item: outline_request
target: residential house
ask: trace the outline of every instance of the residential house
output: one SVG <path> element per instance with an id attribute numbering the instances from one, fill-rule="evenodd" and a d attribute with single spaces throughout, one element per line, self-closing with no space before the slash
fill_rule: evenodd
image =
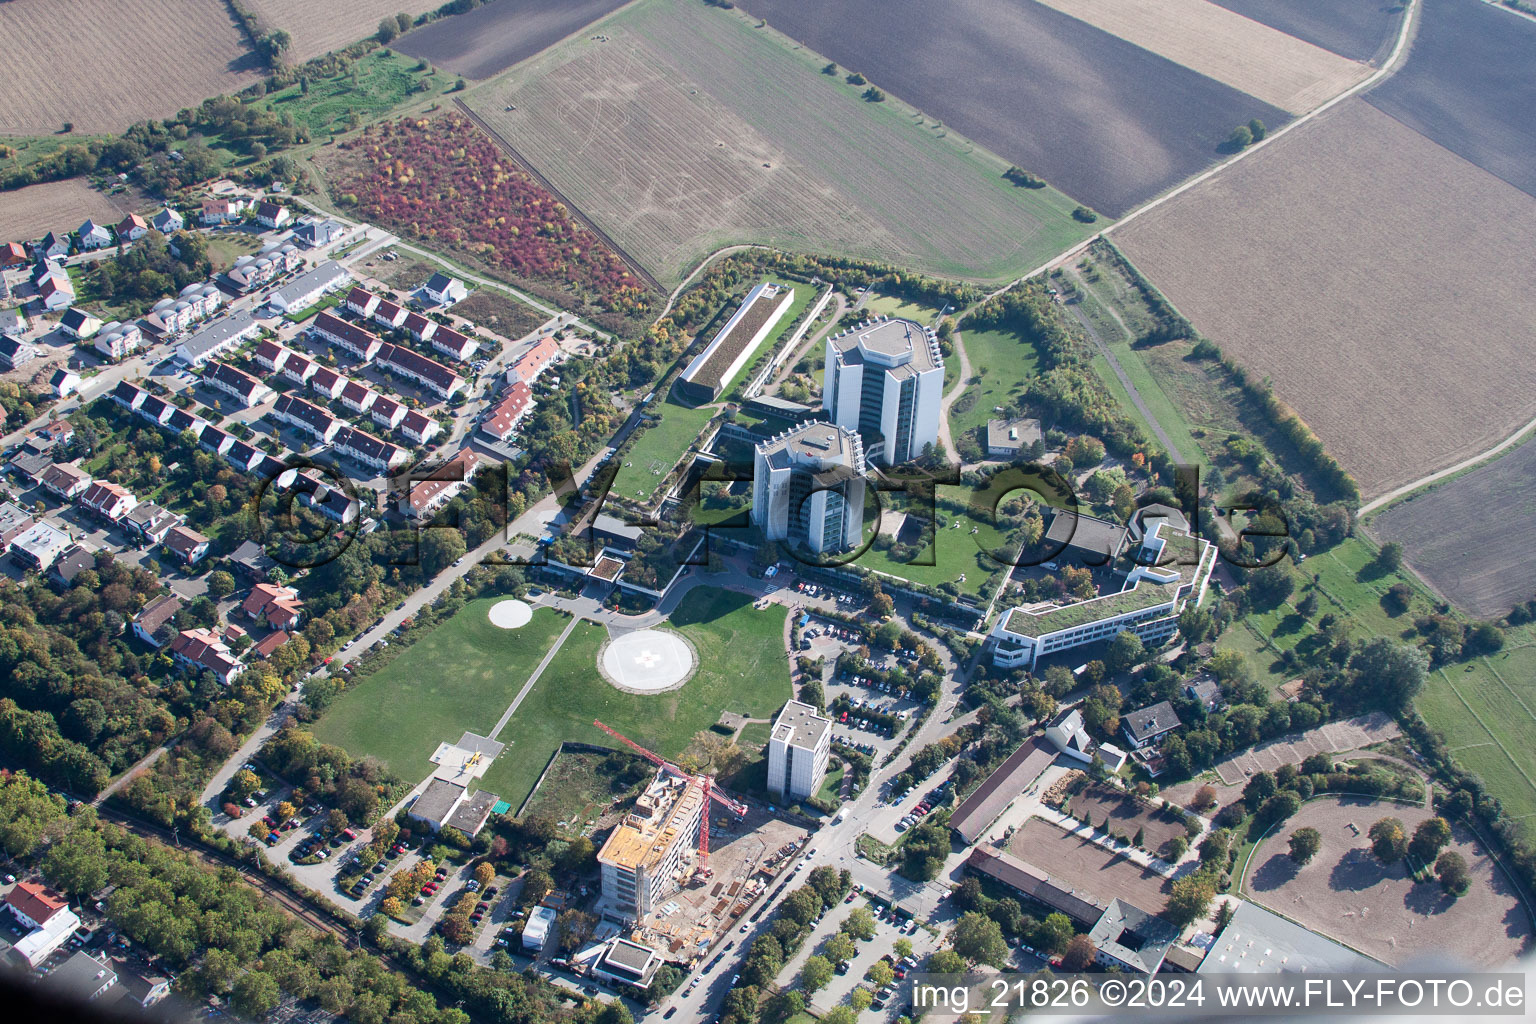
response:
<path id="1" fill-rule="evenodd" d="M 5 898 L 5 905 L 20 927 L 26 934 L 12 945 L 6 954 L 12 962 L 36 968 L 59 950 L 81 925 L 79 917 L 68 907 L 66 896 L 40 883 L 24 880 L 15 885 Z"/>
<path id="2" fill-rule="evenodd" d="M 302 265 L 304 252 L 295 244 L 288 241 L 269 245 L 256 254 L 248 254 L 238 257 L 225 276 L 243 292 L 249 292 Z"/>
<path id="3" fill-rule="evenodd" d="M 264 453 L 245 442 L 236 440 L 231 445 L 225 453 L 225 459 L 237 470 L 248 473 L 255 469 L 265 457 Z"/>
<path id="4" fill-rule="evenodd" d="M 471 483 L 484 463 L 478 454 L 466 447 L 452 458 L 426 475 L 425 479 L 414 476 L 408 483 L 400 501 L 400 513 L 414 518 L 424 518 L 435 512 Z"/>
<path id="5" fill-rule="evenodd" d="M 0 268 L 7 268 L 25 265 L 29 260 L 27 249 L 21 242 L 7 242 L 0 245 Z"/>
<path id="6" fill-rule="evenodd" d="M 61 367 L 51 375 L 49 385 L 56 397 L 62 399 L 78 391 L 82 379 L 75 372 Z"/>
<path id="7" fill-rule="evenodd" d="M 81 493 L 78 503 L 82 508 L 89 512 L 114 523 L 118 522 L 138 505 L 138 499 L 124 487 L 107 481 L 94 481 Z"/>
<path id="8" fill-rule="evenodd" d="M 122 518 L 121 524 L 127 532 L 141 543 L 148 544 L 159 544 L 172 528 L 182 524 L 182 517 L 152 502 L 140 502 Z"/>
<path id="9" fill-rule="evenodd" d="M 118 240 L 130 242 L 137 241 L 149 232 L 149 224 L 144 218 L 137 214 L 130 214 L 117 224 L 115 229 Z"/>
<path id="10" fill-rule="evenodd" d="M 281 228 L 291 221 L 292 215 L 288 209 L 278 204 L 267 201 L 261 201 L 256 204 L 255 212 L 258 223 L 267 228 L 275 230 Z"/>
<path id="11" fill-rule="evenodd" d="M 265 581 L 273 570 L 277 568 L 277 563 L 267 555 L 263 547 L 252 540 L 241 543 L 228 558 L 238 572 L 254 580 Z"/>
<path id="12" fill-rule="evenodd" d="M 117 985 L 118 977 L 105 955 L 90 953 L 80 949 L 44 977 L 43 986 L 50 992 L 78 1006 L 101 998 Z"/>
<path id="13" fill-rule="evenodd" d="M 113 321 L 103 325 L 96 334 L 93 345 L 97 352 L 112 362 L 119 362 L 143 348 L 145 344 L 145 338 L 137 322 L 124 323 Z"/>
<path id="14" fill-rule="evenodd" d="M 330 443 L 345 424 L 322 408 L 290 395 L 281 395 L 271 410 L 272 417 L 323 443 Z"/>
<path id="15" fill-rule="evenodd" d="M 34 281 L 39 301 L 46 312 L 57 312 L 67 308 L 75 302 L 75 291 L 73 283 L 67 272 L 61 268 L 54 268 Z"/>
<path id="16" fill-rule="evenodd" d="M 66 419 L 54 418 L 40 427 L 30 436 L 26 442 L 29 446 L 35 444 L 39 446 L 38 450 L 48 450 L 55 446 L 68 444 L 75 436 L 73 425 Z"/>
<path id="17" fill-rule="evenodd" d="M 1163 701 L 1151 706 L 1133 711 L 1122 717 L 1122 732 L 1133 748 L 1138 750 L 1156 744 L 1161 738 L 1182 725 L 1170 702 Z"/>
<path id="18" fill-rule="evenodd" d="M 273 394 L 272 389 L 253 376 L 241 370 L 223 363 L 213 363 L 205 367 L 201 379 L 204 384 L 228 394 L 246 407 L 258 405 L 267 400 Z"/>
<path id="19" fill-rule="evenodd" d="M 177 359 L 188 366 L 197 367 L 230 351 L 259 330 L 260 325 L 248 310 L 240 310 L 209 325 L 178 344 L 175 351 Z"/>
<path id="20" fill-rule="evenodd" d="M 62 500 L 73 501 L 82 495 L 92 484 L 92 477 L 77 465 L 68 463 L 55 463 L 45 471 L 41 480 L 42 487 Z"/>
<path id="21" fill-rule="evenodd" d="M 505 442 L 513 436 L 518 425 L 535 404 L 531 388 L 518 379 L 512 383 L 501 399 L 490 411 L 481 426 L 483 432 L 498 441 Z"/>
<path id="22" fill-rule="evenodd" d="M 254 361 L 265 369 L 274 373 L 282 370 L 289 358 L 295 355 L 293 351 L 278 343 L 269 339 L 261 339 L 252 354 Z"/>
<path id="23" fill-rule="evenodd" d="M 1085 764 L 1091 764 L 1096 755 L 1110 773 L 1117 773 L 1124 765 L 1127 755 L 1117 747 L 1109 743 L 1099 744 L 1094 742 L 1086 730 L 1081 712 L 1076 706 L 1060 713 L 1050 722 L 1045 730 L 1045 737 L 1063 754 Z"/>
<path id="24" fill-rule="evenodd" d="M 217 455 L 224 456 L 236 442 L 235 438 L 219 427 L 209 424 L 201 429 L 198 435 L 199 446 L 205 450 Z"/>
<path id="25" fill-rule="evenodd" d="M 180 631 L 171 644 L 171 652 L 174 660 L 182 670 L 196 673 L 207 670 L 222 684 L 227 685 L 240 675 L 245 667 L 234 654 L 221 635 L 209 629 L 198 628 Z"/>
<path id="26" fill-rule="evenodd" d="M 34 256 L 41 260 L 49 260 L 68 256 L 71 247 L 67 236 L 61 236 L 50 230 L 34 248 Z"/>
<path id="27" fill-rule="evenodd" d="M 150 222 L 152 227 L 163 234 L 168 236 L 184 228 L 185 220 L 181 213 L 168 207 L 162 209 L 152 217 Z"/>
<path id="28" fill-rule="evenodd" d="M 377 336 L 328 312 L 321 312 L 315 318 L 311 328 L 312 332 L 364 362 L 373 361 L 383 344 Z"/>
<path id="29" fill-rule="evenodd" d="M 333 448 L 339 454 L 349 456 L 361 463 L 380 472 L 387 472 L 404 464 L 408 457 L 407 452 L 401 448 L 356 428 L 345 427 L 334 437 Z"/>
<path id="30" fill-rule="evenodd" d="M 296 473 L 291 486 L 301 503 L 340 524 L 347 525 L 354 521 L 360 513 L 360 503 L 345 492 L 307 474 Z"/>
<path id="31" fill-rule="evenodd" d="M 310 390 L 328 400 L 336 400 L 347 383 L 347 378 L 327 367 L 321 366 L 316 369 L 309 382 Z"/>
<path id="32" fill-rule="evenodd" d="M 268 304 L 280 313 L 294 313 L 309 308 L 327 294 L 343 286 L 351 279 L 349 273 L 339 264 L 334 261 L 327 261 L 302 274 L 269 296 Z"/>
<path id="33" fill-rule="evenodd" d="M 45 522 L 36 522 L 10 542 L 7 549 L 13 562 L 23 568 L 39 572 L 47 571 L 73 542 L 69 535 Z"/>
<path id="34" fill-rule="evenodd" d="M 40 352 L 37 347 L 13 337 L 0 335 L 0 369 L 7 370 L 13 370 L 29 364 L 39 357 Z"/>
<path id="35" fill-rule="evenodd" d="M 1220 686 L 1212 679 L 1206 678 L 1187 683 L 1184 688 L 1185 694 L 1188 698 L 1201 704 L 1208 710 L 1215 710 L 1221 705 L 1222 693 Z"/>
<path id="36" fill-rule="evenodd" d="M 33 513 L 10 501 L 0 502 L 0 547 L 7 546 L 37 521 Z"/>
<path id="37" fill-rule="evenodd" d="M 21 336 L 29 329 L 30 323 L 26 315 L 19 307 L 15 309 L 0 309 L 0 334 L 8 334 L 14 336 Z M 4 278 L 0 275 L 0 301 L 4 301 Z"/>
<path id="38" fill-rule="evenodd" d="M 291 639 L 291 634 L 286 631 L 279 630 L 271 633 L 253 646 L 252 653 L 263 660 L 269 659 L 276 650 Z"/>
<path id="39" fill-rule="evenodd" d="M 469 362 L 479 348 L 478 342 L 454 329 L 440 326 L 433 334 L 430 343 L 435 350 L 462 362 Z"/>
<path id="40" fill-rule="evenodd" d="M 335 220 L 315 220 L 311 219 L 299 224 L 292 232 L 293 239 L 302 246 L 309 249 L 323 248 L 340 239 L 346 232 L 345 227 Z"/>
<path id="41" fill-rule="evenodd" d="M 367 413 L 379 395 L 371 389 L 353 380 L 348 380 L 339 395 L 339 399 L 343 405 L 359 413 Z"/>
<path id="42" fill-rule="evenodd" d="M 419 313 L 412 311 L 407 314 L 402 322 L 403 327 L 416 341 L 428 341 L 439 325 L 434 321 Z"/>
<path id="43" fill-rule="evenodd" d="M 356 315 L 363 318 L 371 318 L 381 301 L 378 296 L 359 286 L 354 286 L 349 291 L 344 301 L 345 307 Z"/>
<path id="44" fill-rule="evenodd" d="M 156 395 L 145 394 L 134 413 L 151 424 L 158 426 L 163 426 L 168 422 L 176 407 Z"/>
<path id="45" fill-rule="evenodd" d="M 110 229 L 89 219 L 82 224 L 78 230 L 81 251 L 88 251 L 98 249 L 112 244 L 113 239 Z"/>
<path id="46" fill-rule="evenodd" d="M 447 306 L 463 300 L 469 294 L 464 282 L 440 272 L 434 274 L 422 288 L 423 294 L 434 303 Z"/>
<path id="47" fill-rule="evenodd" d="M 145 391 L 126 381 L 119 381 L 109 394 L 110 399 L 130 411 L 136 411 L 148 395 Z"/>
<path id="48" fill-rule="evenodd" d="M 383 395 L 377 395 L 372 404 L 369 411 L 372 419 L 376 424 L 391 430 L 397 428 L 407 413 L 406 408 L 396 400 Z"/>
<path id="49" fill-rule="evenodd" d="M 442 364 L 402 346 L 384 345 L 379 352 L 376 360 L 376 364 L 420 384 L 443 400 L 449 400 L 462 389 L 464 381 L 459 376 Z"/>
<path id="50" fill-rule="evenodd" d="M 388 329 L 395 329 L 400 328 L 407 318 L 407 310 L 398 304 L 389 300 L 380 298 L 370 316 L 373 321 Z"/>
<path id="51" fill-rule="evenodd" d="M 108 993 L 110 997 L 115 992 L 122 993 L 117 998 L 124 1002 L 131 1002 L 141 1009 L 147 1009 L 165 998 L 170 993 L 171 979 L 163 975 L 152 972 L 146 973 L 121 958 L 113 961 L 118 980 L 117 987 Z"/>
<path id="52" fill-rule="evenodd" d="M 177 632 L 174 623 L 174 618 L 183 605 L 182 599 L 173 592 L 153 599 L 144 606 L 132 621 L 131 628 L 134 635 L 148 646 L 159 649 L 171 642 Z"/>
<path id="53" fill-rule="evenodd" d="M 408 410 L 401 420 L 398 429 L 403 436 L 419 445 L 425 445 L 439 432 L 440 427 L 437 421 L 415 410 Z"/>
<path id="54" fill-rule="evenodd" d="M 93 553 L 77 544 L 73 544 L 62 552 L 49 569 L 49 579 L 64 588 L 72 586 L 78 576 L 86 570 L 95 568 L 96 563 Z"/>
<path id="55" fill-rule="evenodd" d="M 211 542 L 209 538 L 194 530 L 183 525 L 178 525 L 170 530 L 165 537 L 163 546 L 182 564 L 188 566 L 196 565 L 206 557 L 210 549 Z"/>
<path id="56" fill-rule="evenodd" d="M 277 629 L 292 630 L 297 627 L 302 617 L 303 601 L 293 587 L 262 582 L 254 585 L 242 604 L 242 613 L 252 621 Z"/>
<path id="57" fill-rule="evenodd" d="M 560 351 L 553 336 L 547 335 L 540 338 L 528 349 L 515 358 L 507 372 L 508 383 L 520 381 L 530 386 L 537 376 L 557 359 Z"/>
<path id="58" fill-rule="evenodd" d="M 77 308 L 70 308 L 60 317 L 59 326 L 68 335 L 78 340 L 87 340 L 100 331 L 103 325 L 102 321 L 88 313 Z"/>
<path id="59" fill-rule="evenodd" d="M 215 198 L 202 201 L 199 221 L 205 226 L 215 226 L 233 222 L 241 219 L 247 207 L 247 201 L 240 198 Z"/>
<path id="60" fill-rule="evenodd" d="M 318 364 L 308 357 L 296 352 L 290 352 L 280 371 L 283 376 L 294 383 L 302 386 L 307 384 L 313 376 L 320 368 Z"/>

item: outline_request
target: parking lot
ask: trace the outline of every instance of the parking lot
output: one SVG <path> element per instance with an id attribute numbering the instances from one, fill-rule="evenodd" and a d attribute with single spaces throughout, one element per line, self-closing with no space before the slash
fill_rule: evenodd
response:
<path id="1" fill-rule="evenodd" d="M 869 970 L 884 957 L 890 957 L 895 969 L 904 972 L 918 963 L 941 945 L 934 937 L 898 910 L 892 910 L 880 902 L 860 894 L 852 894 L 852 898 L 827 915 L 805 944 L 805 950 L 820 953 L 828 939 L 835 935 L 855 906 L 866 906 L 876 914 L 876 932 L 872 940 L 858 942 L 856 955 L 835 974 L 828 986 L 810 997 L 813 1005 L 819 1008 L 827 1008 L 844 1003 L 850 993 L 860 986 L 874 988 L 866 977 Z M 901 1013 L 903 1006 L 899 980 L 883 999 L 880 992 L 875 992 L 878 1007 L 873 1004 L 868 1012 L 875 1020 L 894 1021 Z M 903 965 L 895 956 L 895 943 L 900 939 L 906 939 L 913 947 L 912 961 Z M 803 955 L 794 961 L 795 971 L 805 962 Z"/>

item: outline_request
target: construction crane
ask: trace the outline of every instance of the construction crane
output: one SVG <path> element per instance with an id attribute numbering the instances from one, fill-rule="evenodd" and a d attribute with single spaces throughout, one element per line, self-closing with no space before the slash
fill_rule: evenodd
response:
<path id="1" fill-rule="evenodd" d="M 728 809 L 738 819 L 745 817 L 748 809 L 744 803 L 732 799 L 714 788 L 712 776 L 702 774 L 696 775 L 685 770 L 632 740 L 598 720 L 594 720 L 593 725 L 624 744 L 649 761 L 676 776 L 694 782 L 702 787 L 705 797 L 700 832 L 698 877 L 709 878 L 712 873 L 708 867 L 709 847 L 709 802 L 713 800 Z"/>

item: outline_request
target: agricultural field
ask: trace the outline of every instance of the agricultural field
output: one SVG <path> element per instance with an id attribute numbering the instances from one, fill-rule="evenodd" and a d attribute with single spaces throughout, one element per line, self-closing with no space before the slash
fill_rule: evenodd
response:
<path id="1" fill-rule="evenodd" d="M 1536 77 L 1531 74 L 1532 53 L 1536 51 L 1536 21 L 1479 0 L 1422 0 L 1416 34 L 1406 66 L 1364 95 L 1367 102 L 1462 157 L 1531 195 L 1536 195 L 1536 134 L 1531 131 L 1531 111 L 1536 108 Z"/>
<path id="2" fill-rule="evenodd" d="M 1488 448 L 1536 415 L 1536 366 L 1524 357 L 1524 342 L 1536 298 L 1522 283 L 1536 277 L 1536 201 L 1357 99 L 1342 104 L 1273 145 L 1130 224 L 1114 238 L 1127 255 L 1199 330 L 1251 370 L 1272 380 L 1275 393 L 1311 427 L 1369 498 Z"/>
<path id="3" fill-rule="evenodd" d="M 945 126 L 959 132 L 1025 170 L 1038 175 L 1095 210 L 1117 217 L 1214 162 L 1234 126 L 1257 117 L 1273 130 L 1290 119 L 1286 111 L 1042 4 L 1012 0 L 966 0 L 904 7 L 901 18 L 892 17 L 884 0 L 827 0 L 812 5 L 795 0 L 746 0 L 745 8 L 785 34 L 853 70 Z"/>
<path id="4" fill-rule="evenodd" d="M 1370 519 L 1369 531 L 1380 540 L 1401 543 L 1406 561 L 1437 591 L 1470 615 L 1486 618 L 1500 618 L 1515 604 L 1536 597 L 1536 444 L 1529 441 L 1495 460 L 1391 506 Z"/>
<path id="5" fill-rule="evenodd" d="M 1399 28 L 1404 6 L 1392 3 L 1342 3 L 1314 0 L 1211 0 L 1217 5 L 1307 42 L 1352 60 L 1378 63 L 1388 52 Z"/>
<path id="6" fill-rule="evenodd" d="M 129 204 L 131 196 L 125 191 L 119 201 L 87 184 L 83 177 L 39 184 L 0 193 L 0 241 L 39 239 L 50 230 L 63 234 L 76 229 L 87 218 L 113 224 L 135 208 Z"/>
<path id="7" fill-rule="evenodd" d="M 58 131 L 66 121 L 82 132 L 118 132 L 141 120 L 167 116 L 215 95 L 240 91 L 263 77 L 263 69 L 226 5 L 205 0 L 139 0 L 129 5 L 116 0 L 23 0 L 0 4 L 0 38 L 7 41 L 0 63 L 0 134 L 43 134 Z"/>
<path id="8" fill-rule="evenodd" d="M 1041 3 L 1177 63 L 1294 114 L 1304 113 L 1368 76 L 1370 68 L 1203 0 L 1038 0 Z"/>
<path id="9" fill-rule="evenodd" d="M 291 63 L 299 63 L 331 51 L 339 50 L 377 32 L 381 19 L 403 12 L 415 17 L 441 5 L 435 0 L 325 0 L 324 4 L 309 0 L 245 0 L 247 8 L 263 23 L 266 30 L 286 30 L 292 39 L 287 58 Z"/>
<path id="10" fill-rule="evenodd" d="M 727 710 L 758 718 L 772 717 L 792 695 L 783 638 L 786 609 L 778 605 L 756 610 L 749 596 L 708 588 L 691 590 L 670 616 L 670 627 L 682 631 L 698 652 L 701 667 L 681 689 L 653 695 L 625 694 L 605 681 L 596 668 L 597 655 L 608 635 L 605 628 L 592 622 L 579 623 L 498 738 L 507 745 L 480 783 L 518 807 L 563 739 L 607 745 L 614 742 L 590 724 L 596 718 L 664 756 L 675 757 L 687 747 L 697 733 L 708 728 Z"/>
<path id="11" fill-rule="evenodd" d="M 465 730 L 488 734 L 569 620 L 550 609 L 535 609 L 532 621 L 519 629 L 505 630 L 491 624 L 487 611 L 499 598 L 471 601 L 452 618 L 412 644 L 385 667 L 345 690 L 312 728 L 317 741 L 339 745 L 356 757 L 375 756 L 401 779 L 414 783 L 430 771 L 429 758 L 440 742 L 455 740 Z M 442 668 L 453 665 L 451 674 Z"/>
<path id="12" fill-rule="evenodd" d="M 693 408 L 680 403 L 670 393 L 652 409 L 659 417 L 624 455 L 610 490 L 610 496 L 644 503 L 672 470 L 717 411 L 709 406 Z"/>
<path id="13" fill-rule="evenodd" d="M 597 19 L 617 9 L 625 0 L 525 0 L 515 3 L 490 3 L 462 15 L 437 19 L 397 40 L 393 45 L 402 52 L 473 80 L 489 78 L 536 54 Z"/>
<path id="14" fill-rule="evenodd" d="M 710 253 L 732 243 L 755 242 L 797 251 L 844 253 L 953 277 L 996 282 L 1023 274 L 1088 233 L 1089 226 L 1071 219 L 1072 201 L 1054 190 L 1019 188 L 1003 179 L 1007 163 L 939 129 L 892 98 L 876 103 L 861 98 L 863 88 L 822 72 L 824 61 L 736 12 L 643 0 L 469 94 L 467 102 L 501 138 L 642 267 L 670 287 Z"/>
<path id="15" fill-rule="evenodd" d="M 471 121 L 455 113 L 430 119 L 393 121 L 367 127 L 361 135 L 338 146 L 327 158 L 331 193 L 341 205 L 365 219 L 400 231 L 438 249 L 460 253 L 499 270 L 516 280 L 580 299 L 590 297 L 610 307 L 633 311 L 646 303 L 643 286 L 621 259 L 569 214 L 561 203 L 515 166 Z"/>

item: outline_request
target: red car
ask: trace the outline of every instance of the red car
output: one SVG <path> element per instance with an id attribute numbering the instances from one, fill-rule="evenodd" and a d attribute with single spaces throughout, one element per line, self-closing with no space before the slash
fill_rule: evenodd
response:
<path id="1" fill-rule="evenodd" d="M 430 885 L 424 885 L 421 890 L 421 895 L 426 896 L 430 896 L 433 891 L 433 887 Z"/>

